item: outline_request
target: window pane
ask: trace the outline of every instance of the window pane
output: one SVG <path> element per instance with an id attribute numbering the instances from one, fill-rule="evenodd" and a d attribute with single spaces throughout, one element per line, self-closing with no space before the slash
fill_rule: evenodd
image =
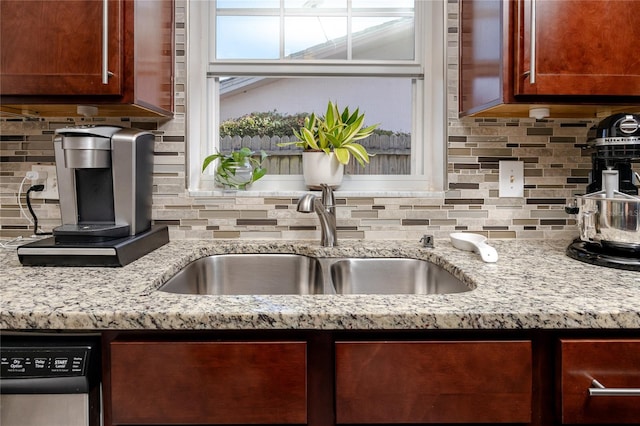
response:
<path id="1" fill-rule="evenodd" d="M 365 125 L 379 124 L 379 133 L 361 142 L 369 152 L 375 155 L 367 167 L 363 168 L 353 161 L 347 166 L 346 172 L 353 174 L 410 174 L 412 114 L 412 80 L 407 78 L 279 78 L 234 77 L 221 80 L 220 116 L 221 130 L 220 151 L 227 151 L 234 147 L 250 145 L 253 150 L 265 149 L 270 155 L 267 164 L 268 174 L 301 174 L 300 149 L 293 147 L 278 147 L 277 142 L 294 140 L 291 128 L 299 128 L 305 116 L 312 112 L 323 115 L 329 100 L 336 102 L 341 109 L 348 106 L 351 112 L 358 108 L 365 113 Z"/>
<path id="2" fill-rule="evenodd" d="M 413 60 L 415 56 L 414 53 L 414 18 L 381 17 L 367 17 L 357 18 L 353 18 L 353 38 L 352 59 L 359 59 L 382 60 Z"/>
<path id="3" fill-rule="evenodd" d="M 347 5 L 347 0 L 285 0 L 284 5 L 286 9 L 297 8 L 333 8 L 346 9 Z"/>
<path id="4" fill-rule="evenodd" d="M 347 59 L 346 41 L 347 27 L 347 18 L 321 17 L 285 17 L 285 56 L 289 58 L 302 59 Z"/>
<path id="5" fill-rule="evenodd" d="M 414 8 L 414 0 L 392 0 L 394 1 L 386 0 L 352 0 L 352 5 L 353 9 L 364 8 Z"/>
<path id="6" fill-rule="evenodd" d="M 282 3 L 284 10 L 280 9 L 281 3 L 277 0 L 227 0 L 218 2 L 216 24 L 216 59 L 277 59 L 316 60 L 320 59 L 337 60 L 413 60 L 415 56 L 413 1 L 358 0 L 353 3 L 353 14 L 347 12 L 347 0 L 286 0 Z"/>
<path id="7" fill-rule="evenodd" d="M 280 2 L 279 0 L 217 0 L 216 5 L 217 9 L 240 8 L 279 8 Z"/>
<path id="8" fill-rule="evenodd" d="M 217 16 L 216 59 L 279 59 L 279 18 L 262 16 Z"/>

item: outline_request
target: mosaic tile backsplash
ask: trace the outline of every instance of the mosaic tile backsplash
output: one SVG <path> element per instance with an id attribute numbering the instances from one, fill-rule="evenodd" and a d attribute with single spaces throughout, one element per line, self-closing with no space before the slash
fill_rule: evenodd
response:
<path id="1" fill-rule="evenodd" d="M 447 238 L 452 231 L 475 231 L 493 238 L 569 238 L 577 236 L 576 221 L 563 210 L 572 195 L 584 191 L 590 169 L 590 158 L 579 146 L 585 143 L 588 129 L 598 121 L 589 119 L 523 119 L 457 118 L 457 2 L 449 0 L 448 57 L 448 189 L 442 198 L 392 197 L 338 197 L 339 238 L 394 239 L 419 240 L 423 234 L 433 234 L 437 238 Z M 169 225 L 171 239 L 208 238 L 242 238 L 315 239 L 319 237 L 319 224 L 315 216 L 296 212 L 297 197 L 266 197 L 244 196 L 192 197 L 187 192 L 185 158 L 186 145 L 184 100 L 185 74 L 185 1 L 176 1 L 176 114 L 172 120 L 139 119 L 132 117 L 90 119 L 93 124 L 112 124 L 149 130 L 156 134 L 154 175 L 153 219 L 155 223 Z M 87 123 L 86 119 L 62 118 L 52 119 L 0 118 L 0 238 L 32 235 L 32 226 L 21 214 L 17 199 L 18 187 L 33 164 L 54 164 L 52 133 L 59 127 Z M 525 163 L 525 193 L 523 198 L 498 198 L 498 169 L 500 160 L 517 160 Z M 61 224 L 58 200 L 38 199 L 32 202 L 43 231 Z"/>

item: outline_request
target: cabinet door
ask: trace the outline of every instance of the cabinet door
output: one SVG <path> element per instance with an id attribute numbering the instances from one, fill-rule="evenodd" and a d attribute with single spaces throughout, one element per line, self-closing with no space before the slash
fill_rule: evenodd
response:
<path id="1" fill-rule="evenodd" d="M 136 342 L 114 341 L 110 346 L 111 413 L 113 424 L 231 424 L 268 423 L 275 424 L 306 423 L 306 342 Z"/>
<path id="2" fill-rule="evenodd" d="M 2 77 L 2 85 L 0 89 L 2 95 L 117 95 L 121 93 L 122 79 L 121 47 L 122 37 L 122 0 L 1 0 L 0 5 L 0 73 Z M 107 5 L 106 22 L 103 6 Z"/>
<path id="3" fill-rule="evenodd" d="M 560 342 L 560 375 L 558 387 L 561 409 L 562 423 L 569 424 L 636 424 L 640 423 L 640 339 L 622 340 L 618 339 L 608 340 L 575 340 L 567 339 Z M 626 395 L 608 395 L 606 391 L 599 395 L 590 395 L 589 389 L 594 387 L 593 379 L 607 388 L 617 389 Z"/>
<path id="4" fill-rule="evenodd" d="M 519 0 L 519 31 L 513 36 L 518 38 L 518 61 L 516 81 L 516 95 L 583 95 L 640 96 L 640 56 L 637 52 L 640 38 L 640 17 L 636 1 L 602 0 Z"/>
<path id="5" fill-rule="evenodd" d="M 508 26 L 510 10 L 509 4 L 499 0 L 486 0 L 482 1 L 466 0 L 460 0 L 460 7 L 459 108 L 461 115 L 471 114 L 507 102 L 511 101 L 512 86 L 510 67 L 513 67 L 509 47 L 510 27 Z"/>
<path id="6" fill-rule="evenodd" d="M 459 341 L 409 342 L 340 342 L 336 343 L 336 410 L 338 423 L 445 423 L 449 422 L 526 423 L 531 422 L 532 398 L 532 360 L 531 343 L 527 341 L 498 341 L 466 342 Z"/>

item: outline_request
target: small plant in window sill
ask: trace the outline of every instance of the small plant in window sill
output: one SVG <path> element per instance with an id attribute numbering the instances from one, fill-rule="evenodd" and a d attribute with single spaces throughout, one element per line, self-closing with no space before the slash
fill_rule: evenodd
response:
<path id="1" fill-rule="evenodd" d="M 215 182 L 222 187 L 244 190 L 252 183 L 260 179 L 266 174 L 266 170 L 263 166 L 264 161 L 268 156 L 265 151 L 260 150 L 260 160 L 254 156 L 257 153 L 246 147 L 239 149 L 226 154 L 220 153 L 213 154 L 206 157 L 203 162 L 202 172 L 215 160 L 219 160 L 215 170 Z"/>

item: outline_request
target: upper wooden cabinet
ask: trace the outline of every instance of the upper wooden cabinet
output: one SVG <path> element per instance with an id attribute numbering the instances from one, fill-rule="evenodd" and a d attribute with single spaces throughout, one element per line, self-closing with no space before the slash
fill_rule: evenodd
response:
<path id="1" fill-rule="evenodd" d="M 516 95 L 571 95 L 640 96 L 640 57 L 637 44 L 640 39 L 640 17 L 633 2 L 614 0 L 519 0 L 518 5 L 518 26 Z"/>
<path id="2" fill-rule="evenodd" d="M 530 105 L 550 107 L 553 116 L 582 117 L 605 115 L 622 111 L 637 112 L 640 108 L 640 64 L 635 53 L 640 35 L 640 16 L 632 10 L 632 2 L 609 0 L 490 0 L 484 1 L 460 0 L 460 78 L 459 103 L 461 115 L 472 115 L 487 110 L 494 115 L 526 116 Z"/>
<path id="3" fill-rule="evenodd" d="M 61 113 L 75 113 L 75 104 L 97 105 L 100 115 L 134 114 L 139 115 L 171 115 L 173 108 L 173 0 L 74 0 L 44 1 L 3 0 L 0 4 L 0 92 L 3 111 L 29 115 L 57 115 Z"/>

